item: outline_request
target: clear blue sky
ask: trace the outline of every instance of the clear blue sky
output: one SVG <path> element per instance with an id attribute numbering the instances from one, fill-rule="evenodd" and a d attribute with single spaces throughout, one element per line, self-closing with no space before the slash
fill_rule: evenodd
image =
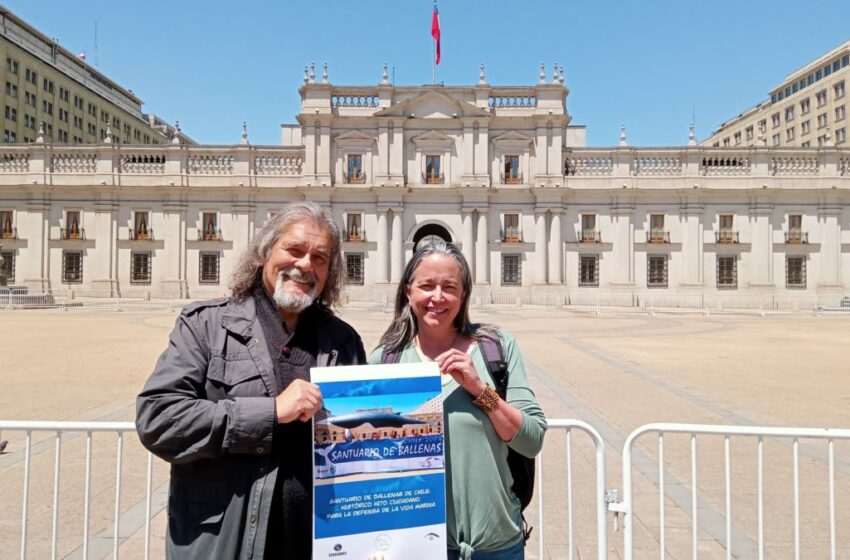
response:
<path id="1" fill-rule="evenodd" d="M 479 63 L 485 62 L 490 84 L 531 85 L 537 81 L 540 62 L 545 62 L 549 79 L 553 62 L 564 64 L 572 123 L 588 125 L 588 145 L 601 146 L 617 144 L 620 123 L 625 123 L 631 145 L 684 145 L 692 110 L 696 111 L 697 136 L 704 139 L 715 126 L 767 97 L 768 91 L 794 70 L 850 38 L 850 2 L 826 0 L 817 2 L 733 0 L 705 2 L 674 0 L 609 2 L 473 0 L 440 1 L 443 59 L 436 79 L 452 86 L 477 83 Z M 181 124 L 186 133 L 201 143 L 238 143 L 243 119 L 248 122 L 251 143 L 279 144 L 279 124 L 293 122 L 299 103 L 298 91 L 305 64 L 328 62 L 332 84 L 361 85 L 378 83 L 384 60 L 394 67 L 396 84 L 425 84 L 431 80 L 430 0 L 374 0 L 313 2 L 181 0 L 133 2 L 126 0 L 1 0 L 11 10 L 73 52 L 87 51 L 89 63 L 95 64 L 94 31 L 97 20 L 97 68 L 145 101 L 144 109 Z"/>

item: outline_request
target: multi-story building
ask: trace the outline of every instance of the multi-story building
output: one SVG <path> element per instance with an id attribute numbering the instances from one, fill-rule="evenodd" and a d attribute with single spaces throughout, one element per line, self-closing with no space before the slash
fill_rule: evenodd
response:
<path id="1" fill-rule="evenodd" d="M 110 134 L 117 144 L 163 144 L 168 142 L 167 136 L 157 127 L 153 127 L 143 118 L 142 101 L 130 91 L 123 88 L 70 52 L 4 8 L 0 5 L 0 56 L 4 88 L 1 93 L 3 107 L 3 144 L 30 143 L 36 139 L 40 126 L 44 126 L 44 137 L 58 144 L 99 144 Z"/>
<path id="2" fill-rule="evenodd" d="M 769 98 L 719 126 L 701 145 L 718 147 L 735 148 L 763 145 L 778 147 L 818 147 L 832 145 L 840 146 L 847 145 L 847 87 L 850 83 L 850 40 L 787 76 L 784 81 L 770 92 Z"/>
<path id="3" fill-rule="evenodd" d="M 731 149 L 702 146 L 632 149 L 624 138 L 617 148 L 585 148 L 583 128 L 572 126 L 561 72 L 552 80 L 542 74 L 537 85 L 501 87 L 488 84 L 483 72 L 474 86 L 392 86 L 385 77 L 375 86 L 338 86 L 311 71 L 304 77 L 298 125 L 283 127 L 288 146 L 252 146 L 245 135 L 237 146 L 126 145 L 66 146 L 46 142 L 0 149 L 0 241 L 11 283 L 38 289 L 124 291 L 138 290 L 225 291 L 229 272 L 254 232 L 287 201 L 311 199 L 331 210 L 344 233 L 343 247 L 351 291 L 393 287 L 417 244 L 435 236 L 457 244 L 469 262 L 478 293 L 496 292 L 750 294 L 846 293 L 850 284 L 850 150 L 836 145 L 814 149 L 759 146 Z"/>

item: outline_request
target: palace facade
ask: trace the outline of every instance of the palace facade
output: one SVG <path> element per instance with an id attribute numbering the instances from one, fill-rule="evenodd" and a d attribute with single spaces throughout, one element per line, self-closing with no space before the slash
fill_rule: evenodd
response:
<path id="1" fill-rule="evenodd" d="M 400 279 L 404 264 L 421 240 L 437 236 L 458 245 L 470 263 L 476 286 L 502 291 L 711 293 L 845 293 L 850 285 L 850 150 L 829 145 L 818 148 L 689 146 L 661 148 L 632 148 L 623 136 L 620 147 L 585 148 L 583 127 L 572 127 L 562 69 L 530 86 L 492 86 L 481 69 L 478 83 L 471 86 L 393 86 L 385 74 L 375 86 L 336 86 L 325 71 L 305 70 L 297 125 L 282 127 L 283 146 L 250 145 L 244 128 L 241 143 L 226 146 L 118 145 L 108 136 L 100 146 L 57 145 L 40 135 L 35 144 L 0 148 L 0 238 L 9 283 L 34 289 L 87 289 L 113 293 L 136 289 L 194 291 L 226 288 L 229 272 L 256 229 L 287 201 L 313 199 L 333 212 L 346 237 L 343 246 L 351 290 L 390 287 Z"/>

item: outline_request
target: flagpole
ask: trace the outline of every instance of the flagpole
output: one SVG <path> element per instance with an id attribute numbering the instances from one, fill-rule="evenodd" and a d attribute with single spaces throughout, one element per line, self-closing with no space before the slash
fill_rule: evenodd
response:
<path id="1" fill-rule="evenodd" d="M 432 49 L 432 84 L 436 84 L 435 74 L 436 62 L 436 42 L 432 41 L 433 46 Z"/>

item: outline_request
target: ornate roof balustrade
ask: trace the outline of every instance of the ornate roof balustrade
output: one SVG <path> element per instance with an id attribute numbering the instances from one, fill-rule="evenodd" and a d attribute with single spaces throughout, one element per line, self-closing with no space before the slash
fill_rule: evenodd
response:
<path id="1" fill-rule="evenodd" d="M 172 186 L 205 187 L 239 187 L 252 186 L 263 187 L 296 186 L 301 179 L 304 151 L 300 146 L 202 146 L 168 145 L 164 146 L 114 145 L 76 146 L 41 144 L 0 147 L 0 185 L 51 185 L 168 187 Z"/>
<path id="2" fill-rule="evenodd" d="M 563 173 L 566 184 L 572 188 L 621 188 L 625 185 L 635 188 L 672 187 L 680 188 L 694 186 L 705 188 L 725 188 L 730 187 L 751 188 L 764 186 L 762 179 L 809 179 L 850 178 L 850 150 L 831 147 L 818 149 L 804 148 L 773 148 L 761 147 L 748 150 L 694 147 L 672 148 L 566 148 L 563 157 Z M 712 177 L 712 182 L 705 183 L 704 178 Z"/>

